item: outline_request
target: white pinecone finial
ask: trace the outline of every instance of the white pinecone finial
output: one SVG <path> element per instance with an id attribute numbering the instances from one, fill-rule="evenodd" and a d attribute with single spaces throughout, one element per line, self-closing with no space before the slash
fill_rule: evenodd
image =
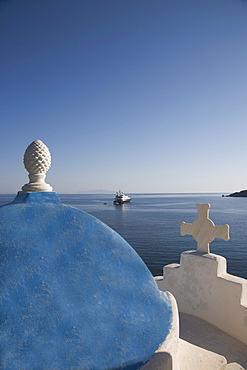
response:
<path id="1" fill-rule="evenodd" d="M 48 171 L 51 165 L 51 157 L 50 152 L 47 146 L 40 140 L 36 140 L 31 143 L 27 148 L 24 155 L 24 165 L 26 169 L 29 173 L 29 177 L 30 181 L 22 187 L 22 192 L 36 192 L 45 191 L 49 192 L 53 190 L 53 189 L 50 185 L 45 183 L 46 172 Z"/>

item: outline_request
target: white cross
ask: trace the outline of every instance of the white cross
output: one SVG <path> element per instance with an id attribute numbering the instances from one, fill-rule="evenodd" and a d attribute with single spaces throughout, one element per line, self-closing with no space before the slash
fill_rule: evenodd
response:
<path id="1" fill-rule="evenodd" d="M 182 222 L 180 226 L 180 231 L 181 235 L 192 235 L 197 242 L 197 250 L 202 251 L 206 253 L 210 253 L 209 243 L 210 243 L 216 238 L 221 238 L 225 240 L 230 240 L 229 233 L 229 225 L 217 226 L 209 219 L 209 212 L 210 204 L 197 204 L 196 206 L 198 210 L 198 218 L 191 224 Z"/>

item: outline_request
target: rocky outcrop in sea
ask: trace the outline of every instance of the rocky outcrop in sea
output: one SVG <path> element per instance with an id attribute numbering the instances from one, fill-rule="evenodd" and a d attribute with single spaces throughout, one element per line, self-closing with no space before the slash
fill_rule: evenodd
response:
<path id="1" fill-rule="evenodd" d="M 226 196 L 231 197 L 247 197 L 247 188 L 246 190 L 242 190 L 239 192 L 235 192 L 228 195 Z"/>

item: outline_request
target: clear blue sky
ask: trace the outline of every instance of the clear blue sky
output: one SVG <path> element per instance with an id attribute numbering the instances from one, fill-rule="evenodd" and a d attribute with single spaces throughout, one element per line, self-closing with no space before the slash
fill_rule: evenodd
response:
<path id="1" fill-rule="evenodd" d="M 247 167 L 246 163 L 247 133 L 247 1 L 242 0 L 12 0 L 0 0 L 0 45 L 1 49 L 0 82 L 1 95 L 0 184 L 0 193 L 16 193 L 28 179 L 28 175 L 22 164 L 24 150 L 33 140 L 40 139 L 49 147 L 52 155 L 52 166 L 47 175 L 47 181 L 59 193 L 72 193 L 85 190 L 101 189 L 116 190 L 120 188 L 127 193 L 156 192 L 231 192 L 247 188 Z"/>

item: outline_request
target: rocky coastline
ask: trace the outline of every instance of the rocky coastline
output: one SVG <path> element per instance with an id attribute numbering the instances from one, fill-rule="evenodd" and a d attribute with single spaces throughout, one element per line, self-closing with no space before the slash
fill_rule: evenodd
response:
<path id="1" fill-rule="evenodd" d="M 245 190 L 240 190 L 242 191 L 232 193 L 228 195 L 225 196 L 230 197 L 247 197 L 247 189 Z M 226 195 L 221 195 L 224 196 Z"/>

